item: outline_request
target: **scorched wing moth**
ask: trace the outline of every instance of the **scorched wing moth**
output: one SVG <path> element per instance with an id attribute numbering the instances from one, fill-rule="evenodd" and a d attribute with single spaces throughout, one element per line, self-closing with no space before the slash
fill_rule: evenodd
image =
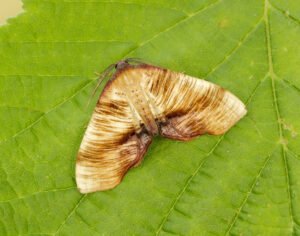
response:
<path id="1" fill-rule="evenodd" d="M 245 106 L 236 96 L 215 84 L 183 74 L 133 60 L 128 59 L 119 62 L 109 67 L 110 72 L 115 67 L 115 71 L 102 92 L 91 118 L 80 147 L 76 164 L 76 182 L 81 193 L 86 193 L 111 189 L 118 185 L 128 170 L 140 164 L 154 136 L 159 135 L 175 140 L 186 141 L 203 134 L 219 135 L 224 133 L 246 114 Z"/>

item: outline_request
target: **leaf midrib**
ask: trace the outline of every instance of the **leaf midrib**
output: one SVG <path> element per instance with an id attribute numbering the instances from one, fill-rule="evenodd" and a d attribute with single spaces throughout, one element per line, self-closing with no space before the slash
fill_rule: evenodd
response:
<path id="1" fill-rule="evenodd" d="M 292 233 L 294 232 L 295 222 L 295 217 L 293 213 L 293 207 L 294 209 L 291 193 L 291 187 L 290 178 L 287 161 L 286 150 L 286 146 L 283 141 L 285 138 L 283 134 L 283 126 L 282 122 L 279 122 L 283 119 L 282 118 L 279 107 L 277 95 L 276 90 L 276 86 L 275 81 L 277 76 L 276 75 L 274 70 L 273 61 L 272 51 L 271 38 L 271 29 L 269 19 L 269 9 L 271 6 L 269 2 L 269 0 L 265 0 L 264 21 L 265 22 L 266 38 L 268 56 L 269 70 L 269 75 L 271 79 L 272 85 L 273 102 L 275 107 L 276 117 L 277 115 L 278 130 L 279 142 L 281 146 L 282 157 L 284 162 L 285 174 L 286 176 L 287 190 L 289 201 L 289 209 L 292 226 Z"/>

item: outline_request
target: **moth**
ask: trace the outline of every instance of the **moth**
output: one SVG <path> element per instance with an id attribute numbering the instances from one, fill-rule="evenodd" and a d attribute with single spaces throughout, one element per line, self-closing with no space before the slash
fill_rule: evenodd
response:
<path id="1" fill-rule="evenodd" d="M 154 136 L 159 135 L 173 140 L 187 141 L 204 134 L 219 135 L 224 133 L 245 115 L 247 111 L 244 104 L 233 94 L 219 86 L 207 81 L 138 61 L 134 59 L 126 59 L 108 67 L 105 74 L 111 73 L 112 75 L 103 90 L 97 103 L 79 149 L 76 164 L 76 180 L 78 189 L 82 193 L 87 193 L 111 189 L 118 185 L 128 170 L 140 164 Z"/>

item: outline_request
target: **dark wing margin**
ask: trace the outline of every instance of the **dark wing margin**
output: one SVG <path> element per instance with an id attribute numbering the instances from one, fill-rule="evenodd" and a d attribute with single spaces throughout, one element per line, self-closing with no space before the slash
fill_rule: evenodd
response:
<path id="1" fill-rule="evenodd" d="M 110 85 L 101 96 L 95 109 L 82 141 L 77 158 L 76 165 L 76 180 L 78 189 L 82 193 L 87 193 L 111 189 L 120 183 L 125 174 L 130 168 L 138 165 L 141 161 L 146 151 L 152 140 L 150 136 L 146 134 L 137 135 L 135 132 L 135 126 L 129 105 L 125 98 L 115 91 L 114 87 Z"/>
<path id="2" fill-rule="evenodd" d="M 160 134 L 165 137 L 177 140 L 189 140 L 206 133 L 216 135 L 223 134 L 239 121 L 247 112 L 244 104 L 238 98 L 228 91 L 217 85 L 204 80 L 192 77 L 179 73 L 154 67 L 151 74 L 148 73 L 147 82 L 144 86 L 150 99 L 156 108 L 156 116 L 160 123 Z"/>

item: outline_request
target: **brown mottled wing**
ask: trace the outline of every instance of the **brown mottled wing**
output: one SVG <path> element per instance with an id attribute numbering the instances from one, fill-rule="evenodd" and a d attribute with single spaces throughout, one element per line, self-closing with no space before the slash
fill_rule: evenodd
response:
<path id="1" fill-rule="evenodd" d="M 187 76 L 183 74 L 161 69 L 153 66 L 152 69 L 146 69 L 140 68 L 140 70 L 144 70 L 145 78 L 144 88 L 149 99 L 152 104 L 155 116 L 160 122 L 160 134 L 166 137 L 178 140 L 189 140 L 197 136 L 205 133 L 217 135 L 224 133 L 246 114 L 245 106 L 236 96 L 217 85 L 203 80 Z"/>
<path id="2" fill-rule="evenodd" d="M 78 189 L 82 193 L 86 193 L 110 189 L 119 184 L 123 177 L 130 168 L 139 164 L 151 141 L 151 137 L 146 134 L 135 135 L 135 132 L 138 126 L 132 116 L 131 108 L 123 93 L 119 89 L 118 80 L 114 80 L 106 86 L 104 91 L 99 99 L 81 144 L 77 158 L 76 167 L 76 180 Z"/>

